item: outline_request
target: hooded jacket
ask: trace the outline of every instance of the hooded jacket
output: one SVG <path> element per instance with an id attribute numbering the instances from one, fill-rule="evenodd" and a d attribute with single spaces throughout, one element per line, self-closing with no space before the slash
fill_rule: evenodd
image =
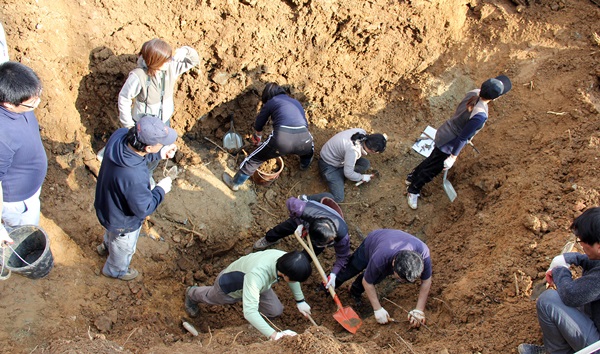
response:
<path id="1" fill-rule="evenodd" d="M 108 140 L 97 181 L 94 205 L 98 219 L 101 225 L 111 232 L 118 233 L 126 233 L 134 231 L 140 228 L 144 220 L 148 215 L 152 214 L 164 198 L 165 192 L 161 187 L 157 186 L 151 190 L 149 178 L 148 162 L 161 159 L 159 153 L 141 156 L 132 149 L 126 142 L 127 128 L 120 128 Z"/>

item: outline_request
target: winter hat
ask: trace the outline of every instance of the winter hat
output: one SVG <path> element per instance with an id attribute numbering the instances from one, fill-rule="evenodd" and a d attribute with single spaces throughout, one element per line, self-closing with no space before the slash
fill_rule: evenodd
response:
<path id="1" fill-rule="evenodd" d="M 479 95 L 481 98 L 490 100 L 495 99 L 506 93 L 511 90 L 512 86 L 510 79 L 507 76 L 501 75 L 500 76 L 486 80 L 481 86 L 481 89 Z"/>
<path id="2" fill-rule="evenodd" d="M 136 129 L 139 141 L 146 145 L 150 146 L 158 144 L 167 145 L 173 144 L 177 138 L 177 134 L 175 130 L 165 125 L 159 117 L 147 115 L 140 118 L 136 124 Z"/>

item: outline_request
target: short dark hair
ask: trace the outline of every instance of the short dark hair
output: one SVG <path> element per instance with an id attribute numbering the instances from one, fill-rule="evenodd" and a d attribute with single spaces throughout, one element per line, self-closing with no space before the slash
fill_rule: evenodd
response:
<path id="1" fill-rule="evenodd" d="M 395 273 L 402 278 L 412 283 L 420 276 L 424 269 L 424 265 L 422 257 L 417 253 L 413 251 L 403 250 L 395 256 L 394 271 Z"/>
<path id="2" fill-rule="evenodd" d="M 310 263 L 308 259 L 302 252 L 297 251 L 293 251 L 285 254 L 279 258 L 276 263 L 276 270 L 280 272 L 288 277 L 290 281 L 294 281 L 303 282 L 308 279 L 312 272 L 312 268 Z"/>
<path id="3" fill-rule="evenodd" d="M 382 134 L 376 133 L 377 134 L 373 134 L 367 135 L 365 143 L 366 147 L 375 152 L 376 152 L 380 153 L 385 151 L 387 141 L 386 137 Z"/>
<path id="4" fill-rule="evenodd" d="M 583 242 L 590 245 L 600 242 L 600 207 L 594 207 L 584 211 L 581 215 L 574 219 L 571 225 L 571 229 L 576 236 Z"/>
<path id="5" fill-rule="evenodd" d="M 283 94 L 287 94 L 286 90 L 275 82 L 268 82 L 262 92 L 261 100 L 263 104 L 265 103 L 272 98 L 278 95 Z"/>
<path id="6" fill-rule="evenodd" d="M 36 73 L 30 68 L 18 62 L 9 61 L 0 65 L 0 103 L 9 103 L 16 106 L 20 105 L 23 102 L 40 95 L 42 90 L 42 85 L 40 80 Z"/>
<path id="7" fill-rule="evenodd" d="M 308 232 L 312 240 L 317 247 L 323 247 L 329 243 L 336 237 L 337 233 L 337 229 L 333 221 L 327 218 L 317 218 L 309 222 Z"/>
<path id="8" fill-rule="evenodd" d="M 128 131 L 125 138 L 127 143 L 136 150 L 140 152 L 146 152 L 146 147 L 150 145 L 148 145 L 140 141 L 138 137 L 136 126 L 132 126 Z"/>

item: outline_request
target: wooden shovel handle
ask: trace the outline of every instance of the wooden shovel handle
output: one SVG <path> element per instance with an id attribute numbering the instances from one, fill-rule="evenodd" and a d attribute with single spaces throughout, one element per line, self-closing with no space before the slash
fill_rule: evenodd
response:
<path id="1" fill-rule="evenodd" d="M 294 235 L 311 258 L 313 262 L 325 284 L 327 283 L 327 277 L 322 267 L 314 253 L 310 247 L 303 241 L 301 237 L 294 232 Z M 336 304 L 341 308 L 341 304 L 338 299 L 334 289 L 330 286 L 328 289 L 334 301 L 337 299 Z M 310 241 L 310 236 L 306 236 L 309 243 Z"/>

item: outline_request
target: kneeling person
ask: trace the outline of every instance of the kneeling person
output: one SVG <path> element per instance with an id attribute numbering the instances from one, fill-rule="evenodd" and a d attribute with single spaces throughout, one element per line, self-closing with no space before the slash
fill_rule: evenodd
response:
<path id="1" fill-rule="evenodd" d="M 311 274 L 312 269 L 308 259 L 301 253 L 297 251 L 287 253 L 279 250 L 267 250 L 261 252 L 257 252 L 244 256 L 232 263 L 218 275 L 213 286 L 197 286 L 187 287 L 185 299 L 185 309 L 190 316 L 195 317 L 199 314 L 198 303 L 213 305 L 233 304 L 242 301 L 244 317 L 248 321 L 265 336 L 272 340 L 277 340 L 286 335 L 296 335 L 294 331 L 287 330 L 279 332 L 274 329 L 262 318 L 261 313 L 268 317 L 277 317 L 283 313 L 283 306 L 271 286 L 275 283 L 282 280 L 288 283 L 295 299 L 299 311 L 306 316 L 310 315 L 311 308 L 305 301 L 299 282 L 306 281 Z"/>

